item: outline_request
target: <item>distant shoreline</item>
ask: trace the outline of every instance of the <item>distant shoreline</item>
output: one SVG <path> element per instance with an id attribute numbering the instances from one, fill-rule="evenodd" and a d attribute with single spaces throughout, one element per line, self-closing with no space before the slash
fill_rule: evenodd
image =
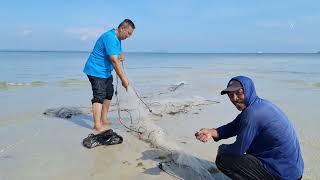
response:
<path id="1" fill-rule="evenodd" d="M 258 52 L 176 52 L 150 51 L 128 51 L 123 53 L 148 53 L 153 54 L 151 53 L 158 54 L 255 54 L 259 55 L 268 54 L 320 54 L 320 51 L 316 52 L 268 52 L 264 53 Z M 16 52 L 18 53 L 22 52 L 27 53 L 31 52 L 46 53 L 91 53 L 92 51 L 73 50 L 1 50 L 0 48 L 0 52 Z"/>

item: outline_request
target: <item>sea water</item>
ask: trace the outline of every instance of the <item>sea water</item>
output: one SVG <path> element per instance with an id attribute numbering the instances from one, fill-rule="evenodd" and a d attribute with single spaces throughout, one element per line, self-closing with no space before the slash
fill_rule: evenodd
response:
<path id="1" fill-rule="evenodd" d="M 124 63 L 125 72 L 128 76 L 131 83 L 147 103 L 158 102 L 156 103 L 179 101 L 198 96 L 224 103 L 228 101 L 225 97 L 219 95 L 221 89 L 225 87 L 230 78 L 239 75 L 245 75 L 252 78 L 256 86 L 257 93 L 260 97 L 270 100 L 279 106 L 289 117 L 296 129 L 302 147 L 305 164 L 305 171 L 306 177 L 317 178 L 320 164 L 320 134 L 318 130 L 319 124 L 318 103 L 320 99 L 320 54 L 207 54 L 185 53 L 126 53 L 126 59 Z M 37 118 L 48 108 L 69 106 L 90 107 L 91 91 L 90 84 L 82 70 L 88 56 L 89 52 L 0 52 L 0 129 L 3 134 L 6 128 L 13 125 L 27 124 Z M 173 95 L 170 95 L 170 87 L 181 83 L 185 85 Z M 236 115 L 234 108 L 231 104 L 227 104 L 225 109 L 230 108 L 230 117 Z M 117 88 L 122 89 L 120 81 Z M 173 137 L 175 132 L 170 131 Z M 116 77 L 113 82 L 116 84 Z"/>

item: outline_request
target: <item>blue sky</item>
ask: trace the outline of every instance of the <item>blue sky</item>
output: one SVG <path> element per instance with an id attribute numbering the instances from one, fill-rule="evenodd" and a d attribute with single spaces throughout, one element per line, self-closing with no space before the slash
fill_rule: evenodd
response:
<path id="1" fill-rule="evenodd" d="M 148 0 L 123 1 L 115 0 L 84 0 L 69 0 L 65 1 L 59 0 L 52 1 L 46 0 L 31 0 L 27 1 L 7 0 L 2 0 L 0 8 L 0 49 L 17 50 L 91 50 L 98 36 L 105 31 L 118 25 L 125 18 L 130 18 L 135 22 L 136 28 L 134 35 L 123 43 L 123 50 L 128 51 L 142 51 L 181 52 L 210 52 L 217 53 L 240 52 L 313 52 L 320 51 L 320 0 L 270 0 L 266 1 L 232 0 L 219 1 L 215 0 L 187 0 L 183 1 L 167 0 L 156 1 Z"/>

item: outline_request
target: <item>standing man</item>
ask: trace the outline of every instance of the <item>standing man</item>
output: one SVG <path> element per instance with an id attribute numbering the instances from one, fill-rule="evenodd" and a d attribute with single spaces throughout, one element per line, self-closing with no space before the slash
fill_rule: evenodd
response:
<path id="1" fill-rule="evenodd" d="M 230 100 L 241 113 L 231 122 L 216 129 L 203 128 L 195 134 L 197 139 L 203 142 L 207 142 L 211 138 L 216 141 L 236 136 L 236 140 L 233 144 L 225 145 L 227 144 L 220 145 L 216 159 L 216 164 L 219 170 L 232 179 L 275 179 L 292 180 L 301 179 L 303 174 L 304 166 L 299 143 L 294 129 L 287 117 L 278 107 L 267 100 L 259 98 L 256 93 L 253 81 L 249 78 L 244 76 L 238 76 L 231 79 L 228 84 L 226 89 L 222 90 L 220 95 L 227 94 Z"/>
<path id="2" fill-rule="evenodd" d="M 88 77 L 91 84 L 93 93 L 92 104 L 94 123 L 94 129 L 98 132 L 104 131 L 103 125 L 108 125 L 108 120 L 107 116 L 111 100 L 114 92 L 113 83 L 112 70 L 115 69 L 116 73 L 119 77 L 122 82 L 122 86 L 127 90 L 129 83 L 127 78 L 122 70 L 120 62 L 124 60 L 124 55 L 120 53 L 122 50 L 121 45 L 121 41 L 126 39 L 131 36 L 135 28 L 134 24 L 130 19 L 126 19 L 120 23 L 117 29 L 112 29 L 102 34 L 96 42 L 95 46 L 86 63 L 83 71 Z"/>

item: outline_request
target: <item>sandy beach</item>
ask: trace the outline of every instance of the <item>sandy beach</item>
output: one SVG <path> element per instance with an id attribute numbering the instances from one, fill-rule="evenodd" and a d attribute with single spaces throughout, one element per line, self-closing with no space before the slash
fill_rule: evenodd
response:
<path id="1" fill-rule="evenodd" d="M 92 149 L 88 149 L 82 146 L 82 140 L 87 134 L 92 133 L 91 113 L 89 111 L 87 115 L 80 115 L 67 119 L 58 118 L 42 115 L 31 123 L 7 127 L 0 129 L 0 134 L 4 136 L 10 134 L 8 129 L 14 129 L 15 133 L 11 134 L 9 139 L 4 139 L 7 146 L 1 146 L 1 161 L 0 165 L 1 173 L 0 177 L 5 180 L 14 179 L 87 179 L 172 179 L 172 177 L 161 170 L 158 166 L 159 162 L 166 161 L 160 149 L 153 148 L 151 144 L 144 141 L 140 140 L 136 133 L 127 131 L 116 119 L 112 120 L 111 128 L 125 138 L 122 144 L 109 146 L 100 146 Z M 204 144 L 197 142 L 193 136 L 194 131 L 199 127 L 192 128 L 186 131 L 184 125 L 189 126 L 198 121 L 205 116 L 200 114 L 186 115 L 178 116 L 178 120 L 168 115 L 162 125 L 168 127 L 168 136 L 173 135 L 172 140 L 178 144 L 181 148 L 186 150 L 199 158 L 203 158 L 211 161 L 215 156 L 218 144 Z M 184 123 L 181 123 L 180 118 L 184 119 Z M 210 111 L 208 106 L 205 110 Z M 206 150 L 210 147 L 210 151 Z M 173 127 L 179 127 L 178 129 Z"/>
<path id="2" fill-rule="evenodd" d="M 195 139 L 194 133 L 202 127 L 217 127 L 233 120 L 239 112 L 234 107 L 225 96 L 221 96 L 219 93 L 231 76 L 242 74 L 248 74 L 253 77 L 256 84 L 258 95 L 272 101 L 283 109 L 289 117 L 296 129 L 302 148 L 305 164 L 304 179 L 319 179 L 319 163 L 320 165 L 318 124 L 317 117 L 317 106 L 319 99 L 319 76 L 317 56 L 313 55 L 233 55 L 224 54 L 220 55 L 210 54 L 128 54 L 128 63 L 126 69 L 133 86 L 139 92 L 140 96 L 151 108 L 156 113 L 162 113 L 162 117 L 147 115 L 146 122 L 152 123 L 151 129 L 145 128 L 147 136 L 139 137 L 137 133 L 128 131 L 119 121 L 114 97 L 110 114 L 111 128 L 124 138 L 123 144 L 109 146 L 100 146 L 92 149 L 88 149 L 82 146 L 82 140 L 92 132 L 92 116 L 90 108 L 91 90 L 87 79 L 80 71 L 83 65 L 78 63 L 79 59 L 84 61 L 87 54 L 83 53 L 68 55 L 56 53 L 41 54 L 37 60 L 37 54 L 17 54 L 34 59 L 34 63 L 41 61 L 46 57 L 51 61 L 60 61 L 69 62 L 64 69 L 57 62 L 53 69 L 40 69 L 38 74 L 32 74 L 32 70 L 22 68 L 27 66 L 22 66 L 17 70 L 6 70 L 3 77 L 8 74 L 14 74 L 21 72 L 29 73 L 29 78 L 21 82 L 18 74 L 16 79 L 1 81 L 0 92 L 1 105 L 0 128 L 0 180 L 8 180 L 73 179 L 77 180 L 124 179 L 178 179 L 157 167 L 159 163 L 172 160 L 165 150 L 178 150 L 186 154 L 183 158 L 178 161 L 185 163 L 182 167 L 169 168 L 170 172 L 183 179 L 198 179 L 187 174 L 196 175 L 209 172 L 195 167 L 205 165 L 213 166 L 218 146 L 222 144 L 232 143 L 234 139 L 224 140 L 217 143 L 213 141 L 202 143 Z M 69 107 L 79 110 L 80 114 L 75 115 L 68 119 L 42 114 L 49 109 L 58 109 L 65 107 Z M 130 99 L 119 85 L 121 108 L 138 108 L 133 106 L 137 99 Z M 129 113 L 121 112 L 125 125 L 142 126 L 137 119 L 144 114 L 135 114 L 135 121 L 130 122 Z M 258 64 L 252 64 L 256 61 L 260 61 L 265 64 L 262 70 Z M 288 64 L 285 71 L 281 68 L 281 64 Z M 200 56 L 201 61 L 195 63 L 194 58 Z M 8 54 L 4 54 L 10 59 L 15 58 Z M 195 161 L 200 164 L 192 166 Z M 154 137 L 160 137 L 157 141 Z"/>
<path id="3" fill-rule="evenodd" d="M 24 127 L 25 130 L 21 130 L 21 134 L 13 134 L 9 139 L 23 140 L 18 143 L 11 146 L 13 147 L 2 148 L 1 157 L 1 179 L 7 180 L 12 179 L 102 179 L 106 178 L 111 179 L 136 179 L 140 179 L 141 173 L 145 172 L 145 179 L 153 178 L 158 180 L 162 175 L 158 169 L 152 169 L 157 163 L 151 159 L 147 160 L 147 150 L 150 149 L 148 145 L 140 141 L 124 131 L 120 133 L 124 138 L 124 142 L 119 145 L 104 147 L 100 147 L 89 150 L 82 146 L 82 140 L 88 134 L 93 132 L 89 129 L 78 125 L 74 122 L 84 121 L 84 118 L 78 117 L 68 120 L 43 117 L 31 124 L 29 128 Z M 160 174 L 160 177 L 152 174 Z"/>

